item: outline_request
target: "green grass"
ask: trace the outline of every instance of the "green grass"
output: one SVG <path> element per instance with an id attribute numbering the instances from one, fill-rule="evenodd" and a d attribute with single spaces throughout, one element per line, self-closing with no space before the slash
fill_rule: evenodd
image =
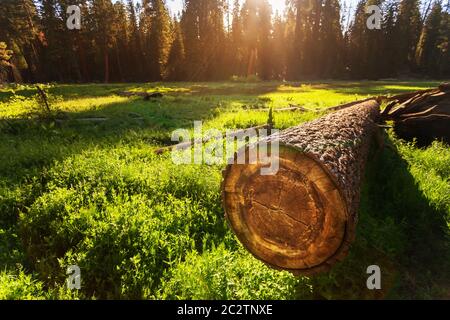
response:
<path id="1" fill-rule="evenodd" d="M 386 82 L 279 83 L 275 82 L 238 83 L 171 83 L 92 85 L 47 85 L 53 115 L 66 119 L 63 123 L 39 120 L 45 115 L 37 100 L 34 86 L 2 87 L 0 93 L 0 299 L 88 299 L 92 298 L 183 299 L 222 299 L 401 298 L 450 298 L 450 147 L 438 142 L 423 150 L 396 138 L 392 132 L 385 133 L 385 149 L 372 151 L 363 188 L 357 239 L 348 258 L 329 273 L 315 277 L 298 277 L 266 267 L 243 249 L 226 224 L 220 200 L 221 166 L 175 166 L 168 155 L 155 155 L 154 149 L 171 144 L 171 132 L 178 128 L 192 129 L 194 120 L 204 120 L 204 128 L 232 129 L 265 124 L 268 116 L 267 109 L 300 105 L 320 112 L 275 112 L 275 127 L 282 129 L 319 117 L 323 108 L 376 95 L 394 94 L 437 86 L 437 82 Z M 366 267 L 372 264 L 380 264 L 383 274 L 383 290 L 375 293 L 366 289 Z M 68 291 L 65 287 L 66 267 L 72 264 L 80 265 L 82 276 L 82 291 Z M 163 99 L 147 102 L 137 98 L 123 98 L 114 94 L 119 90 L 163 92 Z M 108 120 L 96 123 L 76 122 L 76 118 L 101 117 Z"/>

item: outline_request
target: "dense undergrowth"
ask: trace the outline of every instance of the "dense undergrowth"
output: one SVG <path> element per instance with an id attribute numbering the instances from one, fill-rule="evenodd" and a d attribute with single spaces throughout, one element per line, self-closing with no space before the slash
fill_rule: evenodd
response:
<path id="1" fill-rule="evenodd" d="M 48 119 L 42 122 L 32 86 L 0 88 L 1 139 L 0 147 L 0 299 L 81 299 L 102 298 L 139 299 L 237 299 L 450 298 L 450 147 L 439 142 L 422 149 L 398 139 L 390 132 L 385 133 L 385 147 L 372 150 L 363 187 L 357 238 L 348 258 L 327 274 L 314 277 L 297 277 L 285 272 L 274 271 L 255 259 L 242 248 L 226 224 L 220 198 L 221 166 L 193 165 L 176 166 L 168 155 L 155 155 L 154 149 L 170 144 L 171 130 L 181 127 L 192 128 L 192 121 L 203 119 L 206 128 L 242 128 L 266 123 L 268 114 L 260 109 L 302 105 L 319 110 L 325 107 L 376 94 L 396 93 L 429 87 L 436 83 L 370 83 L 288 84 L 266 83 L 242 84 L 216 83 L 212 84 L 142 85 L 65 85 L 47 86 L 57 117 L 65 119 L 63 123 Z M 275 126 L 285 128 L 318 117 L 320 113 L 280 112 L 275 114 Z M 164 99 L 147 102 L 114 96 L 117 89 L 160 91 L 165 93 Z M 383 290 L 374 292 L 366 288 L 366 267 L 375 264 L 382 268 Z M 71 291 L 66 288 L 66 267 L 74 263 L 81 268 L 82 289 Z M 81 123 L 75 119 L 100 116 L 108 119 L 98 123 Z"/>

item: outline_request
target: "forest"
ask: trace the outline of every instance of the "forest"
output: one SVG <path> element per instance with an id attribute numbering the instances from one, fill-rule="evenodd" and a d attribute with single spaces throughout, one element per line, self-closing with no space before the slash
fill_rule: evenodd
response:
<path id="1" fill-rule="evenodd" d="M 33 0 L 0 0 L 0 300 L 241 300 L 450 299 L 450 3 L 446 0 Z M 267 155 L 276 171 L 263 175 L 260 149 L 268 141 Z M 187 161 L 176 162 L 177 151 L 183 151 Z"/>
<path id="2" fill-rule="evenodd" d="M 197 81 L 228 80 L 234 78 L 258 78 L 263 80 L 338 79 L 377 79 L 397 77 L 414 77 L 444 78 L 450 75 L 449 43 L 450 33 L 449 1 L 389 0 L 361 0 L 352 6 L 342 0 L 287 0 L 283 12 L 273 11 L 268 0 L 185 0 L 183 11 L 172 14 L 164 0 L 121 1 L 101 0 L 2 0 L 0 15 L 0 79 L 18 82 L 134 82 L 167 80 L 174 81 Z M 67 7 L 76 4 L 81 10 L 81 29 L 71 30 L 66 27 L 68 16 Z M 365 8 L 375 4 L 381 9 L 380 28 L 368 29 L 366 23 L 369 16 Z"/>

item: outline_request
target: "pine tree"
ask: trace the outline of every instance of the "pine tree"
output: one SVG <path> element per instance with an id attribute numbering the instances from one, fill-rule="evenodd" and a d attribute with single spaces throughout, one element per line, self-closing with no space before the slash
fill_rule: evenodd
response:
<path id="1" fill-rule="evenodd" d="M 320 64 L 319 57 L 318 57 L 320 49 L 320 29 L 322 5 L 322 0 L 297 0 L 294 5 L 296 14 L 296 21 L 294 41 L 293 52 L 293 67 L 295 71 L 295 77 L 299 78 L 304 76 L 309 77 L 316 76 L 317 71 Z"/>
<path id="2" fill-rule="evenodd" d="M 91 29 L 94 35 L 94 41 L 101 51 L 100 55 L 102 56 L 103 66 L 104 82 L 106 83 L 110 81 L 110 49 L 112 48 L 114 41 L 113 25 L 114 21 L 114 9 L 111 0 L 91 0 L 90 16 L 91 20 Z"/>
<path id="3" fill-rule="evenodd" d="M 11 63 L 17 67 L 21 74 L 20 78 L 24 77 L 26 80 L 33 81 L 38 77 L 39 59 L 38 40 L 39 42 L 39 30 L 37 26 L 38 17 L 36 7 L 32 0 L 4 0 L 1 5 L 0 16 L 0 41 L 4 41 L 13 52 L 13 57 Z"/>
<path id="4" fill-rule="evenodd" d="M 127 4 L 127 8 L 129 24 L 129 31 L 130 35 L 129 42 L 129 48 L 130 54 L 128 58 L 129 62 L 130 70 L 130 78 L 136 81 L 140 81 L 144 80 L 144 75 L 145 69 L 142 65 L 144 61 L 142 41 L 140 30 L 138 22 L 138 17 L 137 10 L 134 4 L 133 0 L 128 0 Z"/>
<path id="5" fill-rule="evenodd" d="M 382 65 L 384 58 L 383 50 L 385 38 L 383 37 L 383 33 L 382 29 L 370 29 L 366 28 L 366 35 L 365 39 L 366 43 L 365 45 L 367 49 L 366 54 L 367 55 L 365 59 L 366 60 L 364 68 L 365 77 L 372 80 L 376 80 L 383 76 L 383 70 Z M 367 0 L 366 7 L 374 5 L 382 9 L 383 0 Z M 369 16 L 369 14 L 366 14 L 366 23 Z"/>
<path id="6" fill-rule="evenodd" d="M 181 22 L 182 33 L 184 36 L 185 53 L 186 61 L 188 61 L 186 68 L 186 76 L 188 80 L 197 80 L 201 78 L 200 71 L 202 64 L 204 63 L 201 42 L 202 36 L 200 28 L 200 15 L 202 3 L 202 0 L 185 0 L 185 10 L 182 17 Z"/>
<path id="7" fill-rule="evenodd" d="M 392 0 L 385 4 L 385 13 L 383 17 L 382 27 L 383 39 L 384 39 L 382 51 L 383 57 L 380 62 L 381 66 L 382 73 L 384 77 L 391 77 L 396 75 L 398 66 L 399 57 L 399 53 L 397 47 L 396 19 L 398 4 L 396 0 Z"/>
<path id="8" fill-rule="evenodd" d="M 285 79 L 286 73 L 285 67 L 287 62 L 287 55 L 286 42 L 287 44 L 286 35 L 286 23 L 278 13 L 277 13 L 274 19 L 273 28 L 273 36 L 271 42 L 272 53 L 272 57 L 273 79 Z"/>
<path id="9" fill-rule="evenodd" d="M 64 64 L 65 48 L 62 40 L 64 33 L 64 23 L 61 16 L 58 15 L 57 10 L 58 4 L 56 0 L 42 0 L 41 3 L 40 10 L 42 30 L 44 39 L 41 59 L 46 67 L 46 78 L 52 81 L 63 81 L 67 78 L 62 67 Z"/>
<path id="10" fill-rule="evenodd" d="M 165 68 L 169 54 L 171 39 L 171 33 L 170 18 L 166 7 L 163 0 L 151 0 L 150 3 L 152 9 L 151 18 L 151 28 L 148 46 L 149 46 L 149 51 L 150 79 L 158 81 L 163 79 L 165 75 Z"/>
<path id="11" fill-rule="evenodd" d="M 217 80 L 224 79 L 229 77 L 229 69 L 226 65 L 227 60 L 226 55 L 227 49 L 225 28 L 224 21 L 226 5 L 224 0 L 208 0 L 204 16 L 207 19 L 201 24 L 202 34 L 204 34 L 202 46 L 203 46 L 206 65 L 203 78 L 206 80 Z"/>
<path id="12" fill-rule="evenodd" d="M 142 63 L 140 67 L 145 70 L 146 80 L 149 80 L 150 67 L 150 63 L 152 58 L 150 55 L 151 49 L 151 34 L 153 10 L 151 3 L 151 0 L 142 0 L 141 5 L 136 8 L 139 14 L 139 31 L 142 43 L 142 52 L 143 60 L 140 62 Z"/>
<path id="13" fill-rule="evenodd" d="M 444 49 L 442 33 L 441 27 L 443 26 L 443 16 L 441 4 L 439 2 L 435 2 L 430 13 L 425 22 L 417 49 L 416 54 L 416 62 L 422 72 L 424 72 L 432 76 L 440 76 L 440 65 L 443 59 L 445 59 L 443 49 Z"/>
<path id="14" fill-rule="evenodd" d="M 123 82 L 126 76 L 128 79 L 127 71 L 132 69 L 132 64 L 129 60 L 130 53 L 129 49 L 130 37 L 130 30 L 128 18 L 125 5 L 121 2 L 116 2 L 114 5 L 114 23 L 112 27 L 113 37 L 113 47 L 114 47 L 116 79 L 117 79 Z"/>
<path id="15" fill-rule="evenodd" d="M 246 77 L 257 74 L 256 64 L 257 66 L 258 46 L 258 19 L 257 0 L 246 0 L 243 5 L 241 12 L 243 28 L 243 38 L 244 62 L 246 66 Z"/>
<path id="16" fill-rule="evenodd" d="M 224 21 L 224 5 L 223 0 L 186 0 L 185 7 L 186 8 L 181 21 L 182 31 L 185 38 L 185 43 L 186 59 L 189 63 L 187 70 L 187 76 L 189 80 L 213 80 L 222 78 L 226 69 L 224 65 L 225 38 Z"/>
<path id="17" fill-rule="evenodd" d="M 320 67 L 319 74 L 322 78 L 328 78 L 335 77 L 342 73 L 342 53 L 343 47 L 342 45 L 343 41 L 341 21 L 340 12 L 341 8 L 338 0 L 324 0 L 322 7 L 320 29 L 320 48 L 321 50 L 318 56 L 321 62 L 318 67 L 319 69 Z"/>
<path id="18" fill-rule="evenodd" d="M 285 46 L 286 54 L 286 79 L 290 80 L 294 80 L 299 79 L 301 71 L 301 49 L 301 29 L 302 25 L 297 18 L 299 12 L 297 9 L 298 6 L 297 1 L 299 0 L 291 0 L 287 1 L 286 14 L 286 42 Z"/>
<path id="19" fill-rule="evenodd" d="M 271 7 L 267 0 L 260 0 L 258 3 L 258 19 L 259 17 L 258 25 L 259 23 L 258 31 L 258 74 L 262 80 L 267 80 L 272 79 L 273 75 L 272 56 L 271 39 L 272 23 L 271 19 L 272 11 Z"/>
<path id="20" fill-rule="evenodd" d="M 244 74 L 243 67 L 243 59 L 242 44 L 243 46 L 242 37 L 242 23 L 240 13 L 240 5 L 239 0 L 235 0 L 233 5 L 232 20 L 232 26 L 230 42 L 231 42 L 230 46 L 231 50 L 230 54 L 232 59 L 232 74 L 235 75 L 241 76 Z"/>
<path id="21" fill-rule="evenodd" d="M 355 13 L 355 17 L 350 27 L 349 34 L 347 51 L 347 63 L 352 77 L 361 78 L 365 76 L 365 67 L 367 64 L 367 57 L 368 53 L 367 42 L 367 36 L 366 29 L 367 31 L 365 8 L 366 4 L 366 0 L 362 0 L 357 3 Z"/>
<path id="22" fill-rule="evenodd" d="M 444 9 L 442 13 L 441 36 L 441 41 L 439 45 L 439 49 L 441 50 L 441 56 L 439 69 L 440 73 L 443 78 L 450 77 L 450 1 L 448 0 L 445 4 Z"/>
<path id="23" fill-rule="evenodd" d="M 270 43 L 272 26 L 271 17 L 272 10 L 267 0 L 246 0 L 243 5 L 241 13 L 242 18 L 243 30 L 244 55 L 247 66 L 247 76 L 257 75 L 264 79 L 269 79 L 272 74 L 270 49 Z"/>
<path id="24" fill-rule="evenodd" d="M 403 72 L 408 72 L 415 71 L 415 56 L 416 48 L 422 28 L 420 13 L 420 5 L 419 0 L 402 0 L 399 5 L 399 11 L 397 21 L 397 33 L 398 31 L 397 47 L 400 53 L 400 64 Z"/>
<path id="25" fill-rule="evenodd" d="M 183 36 L 181 30 L 180 23 L 174 18 L 174 33 L 173 38 L 174 40 L 171 46 L 167 64 L 167 79 L 173 81 L 180 81 L 186 78 L 185 70 L 185 53 Z"/>

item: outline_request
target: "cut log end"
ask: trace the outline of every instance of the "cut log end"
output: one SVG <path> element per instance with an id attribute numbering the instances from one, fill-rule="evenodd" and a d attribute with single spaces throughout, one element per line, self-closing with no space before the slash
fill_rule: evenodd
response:
<path id="1" fill-rule="evenodd" d="M 345 245 L 348 216 L 345 201 L 332 177 L 324 166 L 311 155 L 304 154 L 291 147 L 281 146 L 279 156 L 280 169 L 276 175 L 260 175 L 261 165 L 232 165 L 227 168 L 222 192 L 228 220 L 239 239 L 257 258 L 276 268 L 304 274 L 311 273 L 328 268 Z"/>
<path id="2" fill-rule="evenodd" d="M 377 122 L 379 115 L 379 104 L 374 100 L 369 100 L 328 115 L 311 122 L 288 129 L 269 137 L 268 141 L 278 140 L 280 146 L 278 154 L 271 154 L 272 161 L 278 161 L 279 169 L 275 175 L 261 175 L 264 164 L 231 164 L 225 169 L 222 190 L 223 205 L 232 230 L 248 250 L 256 257 L 275 268 L 305 275 L 328 271 L 336 262 L 345 258 L 355 235 L 360 194 L 360 185 L 370 145 L 377 129 Z"/>

